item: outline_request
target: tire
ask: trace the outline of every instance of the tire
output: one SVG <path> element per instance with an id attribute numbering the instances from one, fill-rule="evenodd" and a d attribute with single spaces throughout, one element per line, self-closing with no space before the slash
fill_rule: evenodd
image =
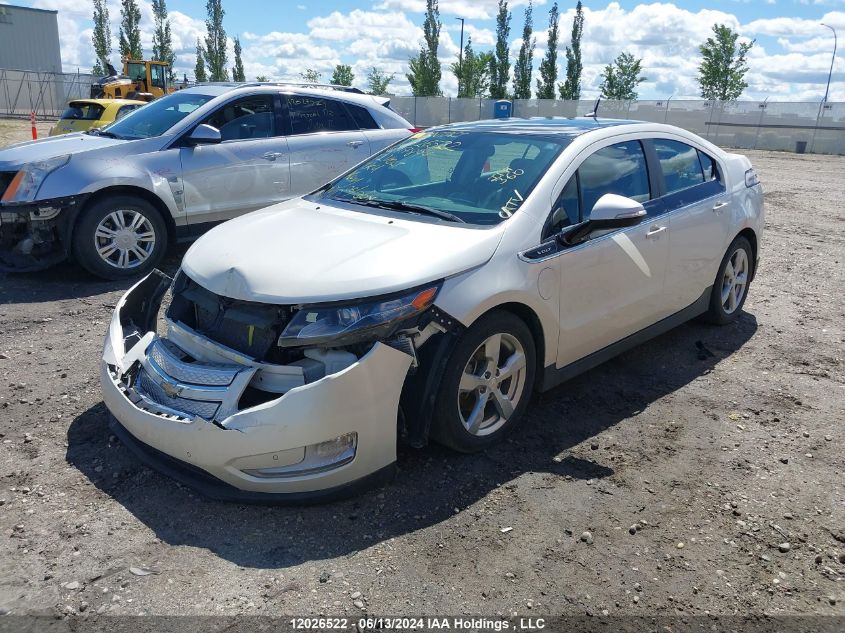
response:
<path id="1" fill-rule="evenodd" d="M 139 197 L 124 195 L 116 195 L 101 199 L 83 211 L 74 229 L 72 244 L 74 257 L 90 273 L 103 279 L 116 280 L 145 275 L 158 265 L 166 252 L 168 240 L 167 227 L 158 210 L 149 202 Z"/>
<path id="2" fill-rule="evenodd" d="M 753 252 L 749 241 L 745 238 L 740 236 L 733 241 L 726 252 L 713 285 L 708 311 L 703 316 L 705 321 L 719 325 L 725 325 L 736 320 L 741 312 L 748 293 L 748 289 L 753 275 Z"/>
<path id="3" fill-rule="evenodd" d="M 436 441 L 457 451 L 468 453 L 480 451 L 499 441 L 515 430 L 520 423 L 533 391 L 536 369 L 536 348 L 530 329 L 521 319 L 509 312 L 496 310 L 482 317 L 466 331 L 453 350 L 439 386 L 432 423 L 431 434 Z M 499 355 L 494 369 L 489 360 L 491 353 Z M 510 362 L 511 370 L 506 377 L 503 372 Z M 522 362 L 517 361 L 521 354 Z"/>

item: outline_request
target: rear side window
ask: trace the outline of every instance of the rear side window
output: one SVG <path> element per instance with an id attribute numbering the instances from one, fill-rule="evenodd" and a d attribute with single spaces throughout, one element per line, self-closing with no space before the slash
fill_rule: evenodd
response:
<path id="1" fill-rule="evenodd" d="M 715 180 L 719 180 L 718 170 L 715 161 L 708 155 L 698 150 L 699 161 L 700 161 L 705 181 Z"/>
<path id="2" fill-rule="evenodd" d="M 331 99 L 298 95 L 288 95 L 287 100 L 292 135 L 297 135 L 328 131 L 340 131 L 359 130 L 358 125 L 353 120 L 342 103 Z"/>
<path id="3" fill-rule="evenodd" d="M 698 151 L 694 148 L 678 141 L 663 139 L 654 139 L 654 147 L 657 154 L 664 177 L 666 188 L 666 193 L 669 194 L 701 184 L 705 182 Z"/>
<path id="4" fill-rule="evenodd" d="M 123 106 L 119 109 L 115 118 L 116 121 L 124 117 L 139 107 L 140 106 L 132 104 Z"/>
<path id="5" fill-rule="evenodd" d="M 346 103 L 346 107 L 350 113 L 355 123 L 359 129 L 379 129 L 379 127 L 368 110 L 365 108 L 354 104 Z"/>
<path id="6" fill-rule="evenodd" d="M 651 199 L 647 164 L 642 145 L 639 141 L 628 141 L 603 148 L 594 153 L 582 163 L 578 170 L 580 182 L 583 219 L 587 220 L 595 203 L 604 195 L 610 193 L 627 197 L 643 203 Z"/>

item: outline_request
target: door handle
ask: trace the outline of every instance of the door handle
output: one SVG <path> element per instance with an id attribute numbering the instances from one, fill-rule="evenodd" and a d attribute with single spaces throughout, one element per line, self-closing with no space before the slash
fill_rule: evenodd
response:
<path id="1" fill-rule="evenodd" d="M 649 231 L 645 234 L 647 238 L 652 238 L 667 230 L 667 226 L 655 226 L 657 225 L 651 227 Z"/>
<path id="2" fill-rule="evenodd" d="M 285 154 L 281 152 L 268 152 L 264 154 L 261 157 L 267 160 L 273 161 L 284 156 Z"/>
<path id="3" fill-rule="evenodd" d="M 730 204 L 726 201 L 722 201 L 717 203 L 712 207 L 713 211 L 717 213 L 721 213 L 722 209 Z"/>
<path id="4" fill-rule="evenodd" d="M 353 148 L 357 148 L 363 144 L 363 141 L 358 140 L 355 140 L 348 142 L 347 145 Z"/>

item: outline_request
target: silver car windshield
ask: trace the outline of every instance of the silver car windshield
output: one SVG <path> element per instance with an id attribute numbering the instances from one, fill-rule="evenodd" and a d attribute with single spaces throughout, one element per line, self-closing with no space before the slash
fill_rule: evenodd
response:
<path id="1" fill-rule="evenodd" d="M 498 224 L 515 213 L 559 154 L 570 142 L 569 138 L 551 135 L 499 132 L 456 131 L 434 131 L 418 133 L 382 152 L 362 164 L 327 188 L 322 195 L 328 198 L 360 205 L 434 216 L 448 221 L 487 225 Z"/>
<path id="2" fill-rule="evenodd" d="M 202 105 L 214 98 L 210 95 L 177 92 L 158 99 L 138 109 L 104 128 L 104 133 L 109 136 L 130 140 L 160 136 Z"/>

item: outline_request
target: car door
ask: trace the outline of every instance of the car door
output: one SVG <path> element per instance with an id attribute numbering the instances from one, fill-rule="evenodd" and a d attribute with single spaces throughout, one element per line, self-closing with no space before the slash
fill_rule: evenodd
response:
<path id="1" fill-rule="evenodd" d="M 662 296 L 669 248 L 668 233 L 668 218 L 661 213 L 660 201 L 655 198 L 656 184 L 649 174 L 644 146 L 637 139 L 607 145 L 594 150 L 580 165 L 563 192 L 552 214 L 552 222 L 565 225 L 589 219 L 590 210 L 602 195 L 612 193 L 635 199 L 643 204 L 649 214 L 639 225 L 600 234 L 595 232 L 586 242 L 560 250 L 558 255 L 561 281 L 558 367 L 565 366 L 624 338 L 667 316 Z"/>
<path id="2" fill-rule="evenodd" d="M 279 95 L 261 93 L 234 99 L 224 104 L 201 122 L 219 129 L 222 139 L 220 143 L 180 147 L 180 154 L 184 191 L 184 200 L 188 223 L 193 224 L 222 221 L 291 197 L 289 157 L 287 142 L 279 123 Z"/>
<path id="3" fill-rule="evenodd" d="M 290 153 L 291 191 L 293 196 L 303 195 L 314 190 L 369 156 L 370 152 L 369 143 L 342 102 L 322 96 L 288 94 L 283 96 L 285 110 L 289 128 L 288 145 Z"/>
<path id="4" fill-rule="evenodd" d="M 666 296 L 675 312 L 692 304 L 712 285 L 723 255 L 730 222 L 729 199 L 717 162 L 707 154 L 679 140 L 655 138 L 653 144 L 660 168 L 663 195 L 662 200 L 664 209 L 671 219 L 672 226 L 666 284 Z"/>

